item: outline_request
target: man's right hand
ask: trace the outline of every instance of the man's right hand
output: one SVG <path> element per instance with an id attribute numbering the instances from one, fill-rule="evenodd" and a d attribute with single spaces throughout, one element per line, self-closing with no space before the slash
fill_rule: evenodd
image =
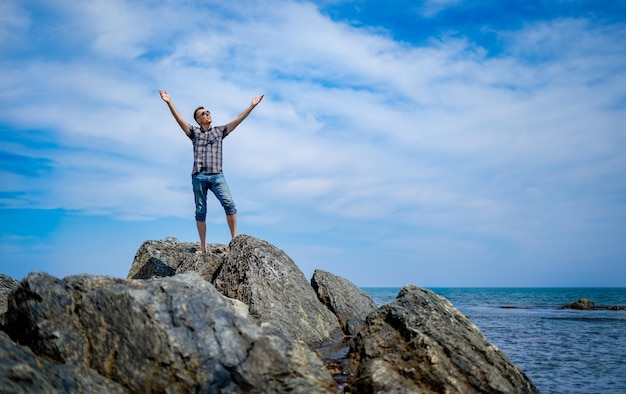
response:
<path id="1" fill-rule="evenodd" d="M 159 90 L 160 96 L 163 101 L 167 103 L 170 103 L 170 96 L 168 92 L 163 90 Z"/>
<path id="2" fill-rule="evenodd" d="M 168 92 L 164 90 L 159 90 L 159 93 L 162 100 L 167 103 L 170 110 L 175 119 L 181 128 L 187 136 L 190 136 L 191 128 L 188 122 L 183 119 L 176 108 L 175 108 L 174 104 L 171 103 L 170 96 Z"/>

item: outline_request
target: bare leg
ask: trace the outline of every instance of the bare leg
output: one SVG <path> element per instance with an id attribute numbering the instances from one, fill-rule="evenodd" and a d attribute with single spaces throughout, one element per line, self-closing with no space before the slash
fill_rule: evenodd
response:
<path id="1" fill-rule="evenodd" d="M 196 221 L 198 232 L 200 238 L 201 248 L 200 252 L 205 254 L 206 250 L 206 222 L 204 222 Z"/>
<path id="2" fill-rule="evenodd" d="M 230 230 L 231 236 L 233 238 L 235 238 L 237 231 L 237 216 L 236 214 L 232 214 L 230 215 L 226 215 L 228 225 Z"/>

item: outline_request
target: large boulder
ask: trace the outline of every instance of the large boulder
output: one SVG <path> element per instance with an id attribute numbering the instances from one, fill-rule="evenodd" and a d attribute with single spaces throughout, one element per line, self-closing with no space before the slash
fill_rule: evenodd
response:
<path id="1" fill-rule="evenodd" d="M 128 275 L 131 279 L 146 279 L 170 276 L 191 271 L 197 272 L 206 280 L 214 284 L 221 293 L 240 300 L 249 306 L 253 318 L 287 338 L 301 339 L 313 347 L 341 340 L 343 334 L 337 317 L 323 306 L 303 274 L 291 259 L 282 251 L 269 243 L 247 235 L 239 235 L 227 246 L 219 244 L 207 244 L 207 253 L 199 255 L 195 254 L 200 244 L 179 242 L 176 238 L 169 237 L 159 241 L 145 241 L 137 252 Z"/>
<path id="2" fill-rule="evenodd" d="M 358 376 L 354 383 L 355 391 L 361 393 L 410 393 L 431 392 L 452 393 L 538 393 L 536 387 L 498 348 L 488 342 L 478 329 L 445 299 L 428 290 L 411 285 L 403 287 L 396 300 L 383 306 L 368 316 L 365 327 L 354 339 L 347 361 Z"/>
<path id="3" fill-rule="evenodd" d="M 265 241 L 246 235 L 239 235 L 231 241 L 229 251 L 214 281 L 216 288 L 226 296 L 240 300 L 247 304 L 251 315 L 264 324 L 271 327 L 289 340 L 298 338 L 313 347 L 342 340 L 343 334 L 337 318 L 320 301 L 304 275 L 289 256 L 279 249 Z"/>
<path id="4" fill-rule="evenodd" d="M 205 279 L 211 282 L 215 273 L 222 263 L 228 248 L 221 244 L 207 244 L 207 253 L 199 254 L 194 253 L 199 249 L 199 243 L 181 242 L 173 237 L 168 237 L 158 241 L 154 240 L 144 242 L 137 251 L 127 277 L 129 279 L 148 279 L 156 277 L 165 277 L 192 271 L 198 272 Z"/>
<path id="5" fill-rule="evenodd" d="M 0 387 L 11 387 L 17 375 L 30 376 L 31 387 L 23 391 L 46 391 L 51 387 L 63 392 L 59 387 L 101 387 L 93 390 L 66 390 L 70 392 L 116 392 L 118 387 L 127 392 L 277 392 L 325 393 L 335 391 L 337 387 L 319 357 L 300 341 L 289 341 L 267 332 L 248 318 L 247 308 L 241 302 L 225 297 L 195 272 L 154 280 L 122 280 L 109 277 L 81 275 L 60 280 L 44 273 L 30 273 L 10 296 L 5 330 L 17 345 L 2 337 L 2 346 L 17 355 L 0 357 Z M 5 366 L 17 360 L 18 369 Z"/>
<path id="6" fill-rule="evenodd" d="M 377 309 L 377 305 L 367 293 L 346 279 L 328 272 L 319 269 L 314 271 L 311 284 L 318 297 L 338 318 L 343 330 L 346 335 L 352 335 L 356 334 L 363 324 L 367 316 L 372 312 Z"/>

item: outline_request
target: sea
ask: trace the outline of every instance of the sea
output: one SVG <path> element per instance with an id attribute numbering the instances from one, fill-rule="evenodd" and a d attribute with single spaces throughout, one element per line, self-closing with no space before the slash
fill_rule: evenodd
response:
<path id="1" fill-rule="evenodd" d="M 626 310 L 580 310 L 560 309 L 563 305 L 584 298 L 593 300 L 597 306 L 626 306 L 626 288 L 429 288 L 435 293 L 446 298 L 478 328 L 488 340 L 506 354 L 508 358 L 530 378 L 542 394 L 554 393 L 565 394 L 605 394 L 626 393 Z M 379 306 L 394 300 L 401 288 L 363 288 Z"/>

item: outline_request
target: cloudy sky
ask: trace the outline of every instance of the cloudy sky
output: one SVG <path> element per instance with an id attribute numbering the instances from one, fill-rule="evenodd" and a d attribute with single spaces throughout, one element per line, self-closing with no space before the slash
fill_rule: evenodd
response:
<path id="1" fill-rule="evenodd" d="M 166 89 L 183 115 L 191 121 L 193 109 L 202 104 L 211 110 L 215 125 L 225 124 L 247 107 L 254 96 L 264 93 L 266 98 L 224 143 L 224 170 L 239 211 L 239 231 L 270 242 L 290 255 L 308 278 L 316 267 L 338 274 L 361 286 L 400 286 L 409 283 L 427 287 L 594 286 L 626 286 L 626 2 L 622 0 L 523 0 L 327 1 L 269 0 L 262 1 L 106 0 L 4 0 L 0 6 L 0 272 L 20 279 L 35 269 L 60 277 L 82 273 L 125 277 L 141 242 L 171 236 L 183 241 L 197 241 L 191 185 L 192 147 L 159 97 L 158 89 Z M 221 207 L 209 198 L 208 242 L 228 244 L 229 234 Z"/>

